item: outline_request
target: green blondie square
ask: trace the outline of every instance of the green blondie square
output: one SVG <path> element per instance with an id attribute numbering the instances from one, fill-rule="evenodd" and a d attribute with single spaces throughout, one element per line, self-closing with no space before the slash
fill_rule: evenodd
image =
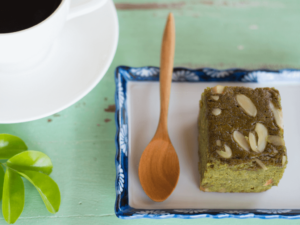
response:
<path id="1" fill-rule="evenodd" d="M 273 186 L 277 186 L 282 177 L 287 164 L 287 158 L 286 149 L 283 136 L 283 122 L 279 91 L 273 88 L 259 88 L 253 89 L 245 87 L 233 87 L 217 85 L 215 88 L 207 88 L 202 94 L 200 102 L 200 111 L 198 124 L 199 128 L 199 158 L 200 190 L 208 192 L 260 192 L 268 190 Z"/>

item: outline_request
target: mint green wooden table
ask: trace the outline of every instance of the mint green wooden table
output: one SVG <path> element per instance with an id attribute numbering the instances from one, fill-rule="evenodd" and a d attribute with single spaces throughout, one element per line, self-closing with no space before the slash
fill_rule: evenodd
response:
<path id="1" fill-rule="evenodd" d="M 0 125 L 0 133 L 9 133 L 22 137 L 28 144 L 30 149 L 42 151 L 49 155 L 53 162 L 54 168 L 52 176 L 59 186 L 61 191 L 62 199 L 60 210 L 55 216 L 48 213 L 38 193 L 31 184 L 25 181 L 25 209 L 16 224 L 89 224 L 165 224 L 208 224 L 212 225 L 235 224 L 300 224 L 300 220 L 260 220 L 256 219 L 242 220 L 233 219 L 215 220 L 209 219 L 187 220 L 120 220 L 114 214 L 115 188 L 114 190 L 115 174 L 114 158 L 115 154 L 114 137 L 115 133 L 114 114 L 109 106 L 114 104 L 114 80 L 113 75 L 115 67 L 119 65 L 141 66 L 150 65 L 158 66 L 161 39 L 166 17 L 169 11 L 174 12 L 176 23 L 176 43 L 175 66 L 182 66 L 194 68 L 203 67 L 226 68 L 237 67 L 253 69 L 258 68 L 268 68 L 272 69 L 287 68 L 300 68 L 300 0 L 268 0 L 264 1 L 252 0 L 193 0 L 187 1 L 147 0 L 116 0 L 120 26 L 120 34 L 119 43 L 115 58 L 106 75 L 96 88 L 80 101 L 62 112 L 46 118 L 31 122 L 7 125 Z M 0 215 L 0 223 L 5 224 L 4 218 Z"/>

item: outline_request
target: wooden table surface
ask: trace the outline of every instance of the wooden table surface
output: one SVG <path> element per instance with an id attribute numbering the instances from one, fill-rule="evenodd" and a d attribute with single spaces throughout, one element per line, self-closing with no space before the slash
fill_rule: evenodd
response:
<path id="1" fill-rule="evenodd" d="M 115 167 L 114 162 L 115 150 L 114 139 L 115 133 L 114 114 L 113 110 L 115 89 L 113 76 L 115 67 L 119 65 L 140 66 L 152 65 L 158 67 L 161 39 L 166 17 L 171 10 L 174 14 L 176 22 L 176 42 L 175 65 L 194 68 L 203 67 L 226 68 L 238 67 L 250 69 L 261 68 L 277 69 L 284 68 L 300 68 L 300 0 L 294 0 L 177 0 L 115 0 L 115 4 L 118 11 L 120 30 L 119 44 L 115 57 L 108 71 L 102 81 L 86 96 L 78 102 L 67 109 L 46 118 L 31 122 L 5 125 L 0 125 L 0 133 L 9 133 L 22 137 L 28 144 L 30 149 L 43 151 L 50 156 L 54 165 L 52 176 L 60 187 L 62 198 L 60 211 L 54 215 L 48 213 L 38 193 L 31 184 L 25 181 L 25 209 L 16 224 L 117 224 L 166 224 L 208 224 L 212 225 L 235 224 L 300 224 L 300 220 L 264 220 L 254 219 L 244 220 L 230 219 L 218 220 L 208 219 L 186 220 L 173 219 L 161 220 L 119 220 L 114 213 L 115 189 Z M 5 223 L 4 218 L 0 216 L 1 225 Z"/>

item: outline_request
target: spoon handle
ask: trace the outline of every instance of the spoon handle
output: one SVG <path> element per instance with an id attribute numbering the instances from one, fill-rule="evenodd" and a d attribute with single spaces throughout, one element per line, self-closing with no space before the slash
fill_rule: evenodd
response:
<path id="1" fill-rule="evenodd" d="M 160 68 L 160 105 L 161 103 L 160 112 L 160 118 L 159 122 L 158 131 L 167 133 L 167 125 L 168 113 L 170 94 L 172 77 L 173 69 L 173 65 L 175 49 L 175 29 L 174 18 L 171 12 L 168 17 L 164 32 L 162 43 L 161 51 Z"/>

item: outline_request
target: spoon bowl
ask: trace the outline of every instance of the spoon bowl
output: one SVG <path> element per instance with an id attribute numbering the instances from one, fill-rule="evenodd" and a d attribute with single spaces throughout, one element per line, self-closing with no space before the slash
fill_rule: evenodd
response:
<path id="1" fill-rule="evenodd" d="M 140 162 L 139 173 L 140 181 L 145 192 L 152 200 L 159 202 L 163 201 L 169 197 L 177 184 L 179 175 L 179 163 L 177 155 L 174 148 L 172 144 L 169 140 L 158 139 L 154 138 L 145 149 Z"/>

